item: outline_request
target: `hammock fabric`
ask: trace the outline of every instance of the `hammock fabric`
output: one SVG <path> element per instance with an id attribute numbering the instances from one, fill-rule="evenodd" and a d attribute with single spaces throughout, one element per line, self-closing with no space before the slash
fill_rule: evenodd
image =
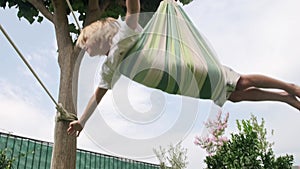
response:
<path id="1" fill-rule="evenodd" d="M 118 68 L 119 73 L 137 82 L 149 87 L 159 89 L 171 94 L 176 94 L 198 98 L 214 100 L 216 104 L 221 105 L 226 101 L 225 81 L 222 67 L 216 58 L 214 53 L 183 10 L 174 0 L 163 0 L 155 13 L 138 38 L 136 42 L 123 57 L 123 61 Z"/>

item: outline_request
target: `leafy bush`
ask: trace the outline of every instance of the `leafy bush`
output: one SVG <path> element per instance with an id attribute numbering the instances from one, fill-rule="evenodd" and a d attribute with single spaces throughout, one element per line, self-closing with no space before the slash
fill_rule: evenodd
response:
<path id="1" fill-rule="evenodd" d="M 256 117 L 252 115 L 250 120 L 237 121 L 238 133 L 236 134 L 231 134 L 231 139 L 224 141 L 222 145 L 217 147 L 215 152 L 206 157 L 205 161 L 208 169 L 223 169 L 227 168 L 234 169 L 241 169 L 245 168 L 250 169 L 288 169 L 292 168 L 293 156 L 289 155 L 283 156 L 276 158 L 272 149 L 273 143 L 268 142 L 266 138 L 267 134 L 267 131 L 264 126 L 265 122 L 263 118 L 261 124 L 259 124 Z M 199 145 L 201 143 L 198 141 Z"/>
<path id="2" fill-rule="evenodd" d="M 12 164 L 14 160 L 15 159 L 9 159 L 6 154 L 6 150 L 7 151 L 5 148 L 4 150 L 0 150 L 0 169 L 11 169 L 13 168 Z"/>
<path id="3" fill-rule="evenodd" d="M 160 169 L 182 169 L 186 168 L 188 163 L 187 160 L 187 149 L 182 147 L 180 142 L 176 146 L 174 146 L 171 144 L 167 150 L 161 147 L 160 148 L 159 150 L 154 149 L 154 152 L 160 163 Z M 172 167 L 168 167 L 169 164 Z"/>

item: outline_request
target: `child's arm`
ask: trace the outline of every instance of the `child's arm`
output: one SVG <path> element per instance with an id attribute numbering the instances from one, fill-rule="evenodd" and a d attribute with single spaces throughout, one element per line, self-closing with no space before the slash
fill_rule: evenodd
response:
<path id="1" fill-rule="evenodd" d="M 140 0 L 126 0 L 127 13 L 126 14 L 126 23 L 131 29 L 135 30 L 137 28 L 138 24 L 139 15 L 140 9 Z"/>
<path id="2" fill-rule="evenodd" d="M 108 89 L 97 88 L 94 95 L 91 97 L 87 105 L 83 114 L 79 120 L 78 121 L 74 121 L 69 124 L 69 127 L 67 131 L 69 135 L 75 135 L 75 133 L 78 137 L 83 128 L 86 122 L 90 117 L 95 110 L 97 106 L 106 92 L 107 90 Z"/>

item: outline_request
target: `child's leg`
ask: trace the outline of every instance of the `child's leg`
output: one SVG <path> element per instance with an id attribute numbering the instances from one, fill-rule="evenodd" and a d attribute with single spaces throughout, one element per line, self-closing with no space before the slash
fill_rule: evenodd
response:
<path id="1" fill-rule="evenodd" d="M 267 88 L 280 89 L 284 90 L 289 93 L 298 97 L 300 97 L 300 87 L 293 84 L 284 82 L 267 76 L 261 75 L 241 75 L 236 87 L 237 92 L 239 90 L 244 90 L 252 87 L 261 88 Z"/>
<path id="2" fill-rule="evenodd" d="M 286 92 L 278 92 L 266 91 L 256 88 L 252 87 L 254 88 L 251 88 L 243 90 L 239 90 L 232 92 L 232 93 L 229 98 L 229 100 L 234 102 L 245 101 L 277 101 L 284 102 L 294 107 L 299 110 L 300 110 L 300 103 L 296 98 L 296 97 Z"/>

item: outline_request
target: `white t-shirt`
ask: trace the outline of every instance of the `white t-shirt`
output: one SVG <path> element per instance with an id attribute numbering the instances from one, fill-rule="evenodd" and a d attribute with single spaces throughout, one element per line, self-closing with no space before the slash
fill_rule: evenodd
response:
<path id="1" fill-rule="evenodd" d="M 131 29 L 126 23 L 127 22 L 123 21 L 119 18 L 116 24 L 118 24 L 119 28 L 119 30 L 117 34 L 113 37 L 112 41 L 112 45 L 109 52 L 107 57 L 102 66 L 100 73 L 100 77 L 99 88 L 110 89 L 112 88 L 112 79 L 115 75 L 118 76 L 118 74 L 115 74 L 115 71 L 118 66 L 122 60 L 122 55 L 123 57 L 124 53 L 128 51 L 136 41 L 139 33 L 142 32 L 142 28 L 139 24 L 138 26 L 135 30 Z"/>

